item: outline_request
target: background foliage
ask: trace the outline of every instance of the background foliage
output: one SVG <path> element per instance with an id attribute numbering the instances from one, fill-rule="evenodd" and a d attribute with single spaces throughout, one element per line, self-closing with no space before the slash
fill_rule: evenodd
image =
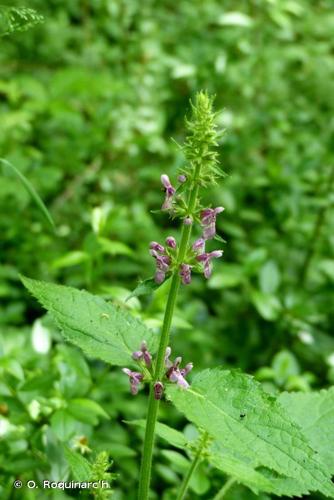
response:
<path id="1" fill-rule="evenodd" d="M 123 302 L 138 280 L 153 275 L 153 263 L 147 251 L 149 240 L 164 240 L 174 223 L 152 212 L 161 205 L 160 173 L 174 175 L 184 159 L 170 137 L 183 141 L 183 119 L 190 97 L 202 87 L 215 94 L 221 127 L 227 128 L 221 143 L 221 161 L 227 177 L 221 186 L 207 194 L 207 202 L 227 208 L 218 221 L 220 235 L 227 241 L 223 262 L 216 263 L 216 272 L 208 284 L 199 277 L 183 292 L 174 326 L 173 343 L 177 352 L 186 354 L 198 369 L 217 366 L 236 367 L 255 375 L 269 391 L 323 388 L 334 382 L 333 296 L 334 268 L 333 158 L 334 74 L 334 14 L 330 0 L 311 3 L 305 0 L 249 0 L 236 3 L 228 0 L 141 2 L 130 0 L 50 0 L 29 2 L 46 20 L 29 31 L 2 36 L 0 56 L 0 155 L 13 163 L 33 183 L 51 212 L 58 229 L 53 233 L 24 188 L 8 170 L 1 171 L 0 191 L 1 273 L 0 442 L 1 498 L 10 498 L 13 480 L 19 475 L 27 479 L 69 477 L 70 472 L 62 442 L 70 443 L 94 461 L 96 452 L 106 450 L 114 461 L 112 470 L 120 475 L 115 482 L 115 498 L 135 498 L 142 430 L 129 431 L 122 421 L 145 417 L 145 394 L 132 401 L 125 378 L 120 371 L 84 358 L 78 350 L 63 343 L 55 327 L 23 289 L 17 273 L 88 289 L 129 308 L 152 328 L 160 327 L 166 291 L 163 287 L 152 297 Z M 156 496 L 166 489 L 165 498 L 173 498 L 173 487 L 187 465 L 187 457 L 164 443 L 155 460 Z M 211 498 L 225 478 L 202 465 L 192 486 L 194 498 Z M 228 495 L 232 499 L 252 498 L 248 490 L 235 486 Z M 167 423 L 183 430 L 185 422 L 175 410 Z M 60 492 L 50 494 L 62 499 Z M 185 431 L 191 436 L 191 425 Z"/>

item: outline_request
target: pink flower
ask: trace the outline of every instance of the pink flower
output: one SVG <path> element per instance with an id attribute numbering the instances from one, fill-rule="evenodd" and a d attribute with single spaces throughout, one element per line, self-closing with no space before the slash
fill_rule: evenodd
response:
<path id="1" fill-rule="evenodd" d="M 149 351 L 148 352 L 146 341 L 143 341 L 141 344 L 141 349 L 138 351 L 133 352 L 132 357 L 134 360 L 138 361 L 143 360 L 148 368 L 149 367 L 150 367 L 152 359 L 152 357 Z"/>
<path id="2" fill-rule="evenodd" d="M 203 228 L 203 238 L 206 240 L 213 239 L 216 233 L 216 216 L 223 211 L 224 211 L 224 207 L 218 207 L 214 209 L 208 208 L 204 209 L 201 213 L 201 224 Z"/>
<path id="3" fill-rule="evenodd" d="M 171 236 L 168 236 L 166 239 L 166 245 L 171 248 L 174 249 L 176 248 L 177 244 L 175 238 Z"/>
<path id="4" fill-rule="evenodd" d="M 138 389 L 141 381 L 143 380 L 143 376 L 141 373 L 132 371 L 131 370 L 127 368 L 123 368 L 122 371 L 129 377 L 131 394 L 135 396 L 138 392 Z"/>
<path id="5" fill-rule="evenodd" d="M 187 285 L 191 283 L 191 270 L 192 266 L 182 263 L 180 269 L 180 274 L 182 282 L 182 284 Z"/>
<path id="6" fill-rule="evenodd" d="M 154 396 L 156 400 L 161 400 L 163 394 L 164 388 L 163 384 L 159 381 L 157 381 L 154 385 Z"/>
<path id="7" fill-rule="evenodd" d="M 170 264 L 170 257 L 166 255 L 160 255 L 157 250 L 154 249 L 154 248 L 150 250 L 150 254 L 156 259 L 156 268 L 155 279 L 156 283 L 160 284 L 164 281 L 166 273 L 168 272 Z"/>
<path id="8" fill-rule="evenodd" d="M 171 348 L 168 346 L 166 349 L 165 353 L 165 357 L 164 359 L 166 368 L 170 368 L 174 365 L 173 364 L 169 359 L 171 354 Z"/>
<path id="9" fill-rule="evenodd" d="M 165 365 L 168 369 L 166 375 L 168 379 L 172 382 L 176 382 L 179 386 L 185 389 L 189 388 L 189 383 L 185 380 L 185 376 L 191 371 L 193 367 L 193 363 L 188 363 L 185 368 L 181 369 L 179 367 L 182 361 L 182 357 L 177 357 L 173 363 L 169 360 L 171 353 L 171 348 L 167 347 L 166 351 L 165 360 Z"/>
<path id="10" fill-rule="evenodd" d="M 161 176 L 161 181 L 165 189 L 165 192 L 166 196 L 164 202 L 162 206 L 162 210 L 170 210 L 172 207 L 173 197 L 175 193 L 175 189 L 171 184 L 168 175 L 164 174 L 162 175 Z"/>
<path id="11" fill-rule="evenodd" d="M 204 266 L 204 274 L 205 278 L 209 278 L 211 276 L 212 270 L 212 265 L 211 260 L 214 258 L 218 258 L 222 257 L 223 253 L 223 251 L 221 250 L 217 250 L 209 253 L 204 253 L 196 257 L 197 261 L 202 262 Z"/>
<path id="12" fill-rule="evenodd" d="M 176 369 L 174 370 L 173 370 L 169 376 L 169 380 L 173 382 L 175 382 L 181 387 L 185 389 L 187 389 L 189 388 L 189 384 L 185 379 L 181 373 L 180 370 Z"/>
<path id="13" fill-rule="evenodd" d="M 150 244 L 150 249 L 155 251 L 156 252 L 164 253 L 165 252 L 165 248 L 160 244 L 158 242 L 152 241 Z"/>
<path id="14" fill-rule="evenodd" d="M 205 241 L 203 238 L 199 238 L 194 242 L 192 246 L 192 250 L 197 254 L 203 254 L 205 251 Z"/>

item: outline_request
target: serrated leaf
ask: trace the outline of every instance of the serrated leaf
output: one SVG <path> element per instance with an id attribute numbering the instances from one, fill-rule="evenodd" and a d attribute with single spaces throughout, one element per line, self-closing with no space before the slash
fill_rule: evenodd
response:
<path id="1" fill-rule="evenodd" d="M 92 357 L 101 359 L 112 364 L 122 366 L 133 365 L 132 353 L 139 348 L 141 342 L 145 340 L 150 351 L 154 352 L 156 348 L 158 337 L 138 319 L 134 317 L 127 311 L 105 301 L 100 297 L 91 294 L 86 291 L 60 285 L 37 281 L 22 276 L 22 281 L 27 288 L 51 314 L 63 334 L 64 338 L 81 348 L 85 353 Z"/>
<path id="2" fill-rule="evenodd" d="M 299 393 L 281 393 L 278 399 L 289 415 L 302 429 L 304 433 L 309 440 L 313 448 L 319 452 L 321 456 L 327 464 L 332 474 L 334 474 L 334 449 L 333 445 L 334 425 L 334 386 L 328 390 L 323 390 L 319 392 Z"/>
<path id="3" fill-rule="evenodd" d="M 331 482 L 328 467 L 313 448 L 298 426 L 290 419 L 288 414 L 275 398 L 264 392 L 260 384 L 251 377 L 237 372 L 216 369 L 203 371 L 196 376 L 189 390 L 183 390 L 175 385 L 170 385 L 167 389 L 167 394 L 177 408 L 185 414 L 188 419 L 208 432 L 223 451 L 222 456 L 230 458 L 229 474 L 240 480 L 240 463 L 250 467 L 267 479 L 268 487 L 264 484 L 260 486 L 261 490 L 291 496 L 318 490 L 328 496 L 334 497 L 334 487 Z M 251 481 L 244 475 L 243 482 L 256 488 L 256 477 Z M 233 474 L 233 460 L 238 466 Z"/>
<path id="4" fill-rule="evenodd" d="M 87 481 L 91 476 L 91 466 L 87 459 L 86 459 L 80 454 L 73 451 L 67 446 L 63 444 L 66 459 L 71 469 L 73 476 L 76 481 Z"/>

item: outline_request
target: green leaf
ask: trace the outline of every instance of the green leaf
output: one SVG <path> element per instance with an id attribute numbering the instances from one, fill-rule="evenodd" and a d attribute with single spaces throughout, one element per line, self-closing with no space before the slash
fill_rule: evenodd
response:
<path id="1" fill-rule="evenodd" d="M 0 36 L 3 36 L 13 32 L 19 31 L 23 31 L 35 25 L 44 21 L 44 18 L 34 10 L 29 8 L 23 7 L 11 7 L 4 5 L 0 5 Z"/>
<path id="2" fill-rule="evenodd" d="M 140 282 L 137 286 L 126 299 L 126 301 L 130 300 L 131 298 L 140 296 L 144 295 L 148 295 L 152 293 L 158 288 L 159 288 L 160 284 L 156 283 L 154 279 L 150 278 Z"/>
<path id="3" fill-rule="evenodd" d="M 52 415 L 51 420 L 51 427 L 57 437 L 61 441 L 68 441 L 77 431 L 78 423 L 75 418 L 68 413 L 65 409 L 59 409 Z"/>
<path id="4" fill-rule="evenodd" d="M 115 306 L 92 294 L 69 287 L 33 280 L 22 276 L 22 281 L 27 288 L 51 314 L 57 325 L 61 330 L 65 339 L 80 347 L 85 353 L 92 357 L 99 358 L 109 363 L 121 366 L 133 365 L 132 353 L 139 348 L 141 342 L 145 340 L 151 353 L 156 350 L 158 336 L 151 331 L 138 319 L 132 316 L 128 311 Z"/>
<path id="5" fill-rule="evenodd" d="M 188 442 L 187 438 L 180 432 L 170 427 L 163 423 L 157 422 L 156 427 L 156 434 L 163 439 L 173 446 L 183 449 L 187 446 Z M 144 429 L 146 428 L 146 420 L 142 419 L 137 419 L 139 420 L 125 421 L 126 424 L 131 425 L 137 426 Z"/>
<path id="6" fill-rule="evenodd" d="M 230 11 L 232 12 L 227 12 L 221 15 L 218 20 L 218 24 L 224 26 L 229 26 L 248 27 L 252 26 L 253 22 L 252 18 L 251 18 L 247 15 L 241 12 L 237 12 L 237 11 L 234 12 Z"/>
<path id="7" fill-rule="evenodd" d="M 80 251 L 71 251 L 53 261 L 52 266 L 52 267 L 56 269 L 60 269 L 69 267 L 81 264 L 86 261 L 91 257 L 86 252 Z"/>
<path id="8" fill-rule="evenodd" d="M 71 469 L 73 476 L 76 481 L 87 481 L 91 476 L 91 464 L 81 455 L 75 452 L 65 445 L 63 445 L 64 449 L 64 453 L 67 461 Z"/>
<path id="9" fill-rule="evenodd" d="M 6 167 L 13 173 L 17 176 L 17 177 L 22 183 L 38 207 L 41 211 L 47 221 L 53 229 L 55 229 L 55 225 L 53 220 L 48 210 L 32 184 L 30 182 L 17 168 L 5 159 L 0 158 L 0 162 Z"/>
<path id="10" fill-rule="evenodd" d="M 243 270 L 240 266 L 233 264 L 224 264 L 222 270 L 218 272 L 217 270 L 214 274 L 210 279 L 208 283 L 209 288 L 214 289 L 233 287 L 240 285 L 244 280 L 244 275 Z"/>
<path id="11" fill-rule="evenodd" d="M 281 310 L 281 306 L 280 302 L 276 296 L 264 293 L 260 291 L 254 290 L 251 294 L 251 299 L 254 305 L 261 316 L 268 321 L 273 321 L 277 319 L 279 315 Z"/>
<path id="12" fill-rule="evenodd" d="M 334 425 L 334 386 L 328 390 L 323 390 L 319 392 L 299 393 L 282 393 L 278 399 L 289 415 L 302 429 L 304 434 L 309 440 L 313 448 L 319 452 L 328 466 L 332 474 L 334 474 L 334 449 L 333 445 Z"/>
<path id="13" fill-rule="evenodd" d="M 107 238 L 102 237 L 98 237 L 97 240 L 101 248 L 102 252 L 113 256 L 118 255 L 131 255 L 134 253 L 133 252 L 128 246 L 121 242 L 108 240 Z"/>
<path id="14" fill-rule="evenodd" d="M 273 357 L 272 367 L 275 373 L 275 379 L 278 385 L 282 385 L 287 382 L 290 376 L 298 375 L 300 371 L 298 363 L 294 355 L 290 352 L 286 350 L 282 350 Z"/>
<path id="15" fill-rule="evenodd" d="M 260 288 L 263 293 L 271 294 L 275 293 L 280 283 L 281 278 L 279 269 L 275 261 L 269 259 L 262 267 L 259 274 L 259 282 Z"/>
<path id="16" fill-rule="evenodd" d="M 86 399 L 81 399 L 80 398 L 71 400 L 68 404 L 67 411 L 79 421 L 93 425 L 96 425 L 98 422 L 98 417 L 103 417 L 109 419 L 109 415 L 105 411 L 99 404 L 92 400 Z"/>
<path id="17" fill-rule="evenodd" d="M 188 419 L 209 433 L 221 453 L 221 466 L 227 473 L 250 487 L 277 494 L 298 495 L 318 490 L 328 496 L 334 497 L 334 486 L 331 482 L 328 467 L 313 448 L 299 428 L 289 417 L 287 413 L 275 398 L 264 392 L 260 384 L 251 377 L 237 372 L 216 369 L 203 371 L 196 376 L 191 387 L 187 391 L 172 384 L 167 389 L 167 394 L 177 408 L 185 414 Z M 247 476 L 250 469 L 254 471 L 252 477 Z M 261 474 L 261 485 L 259 479 L 258 474 Z"/>

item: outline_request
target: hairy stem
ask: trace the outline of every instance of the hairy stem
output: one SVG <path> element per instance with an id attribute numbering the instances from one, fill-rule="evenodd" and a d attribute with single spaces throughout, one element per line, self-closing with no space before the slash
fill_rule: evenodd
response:
<path id="1" fill-rule="evenodd" d="M 231 478 L 227 480 L 222 487 L 215 496 L 213 500 L 222 500 L 230 488 L 235 484 L 236 480 L 235 478 Z"/>
<path id="2" fill-rule="evenodd" d="M 160 341 L 154 375 L 150 388 L 148 411 L 146 425 L 140 475 L 138 496 L 139 500 L 148 500 L 151 473 L 153 449 L 154 445 L 155 428 L 158 415 L 159 401 L 154 398 L 154 384 L 162 378 L 164 370 L 164 364 L 165 352 L 169 342 L 169 335 L 180 283 L 180 279 L 178 266 L 176 266 L 172 278 L 166 305 Z M 183 225 L 180 244 L 176 263 L 181 264 L 185 256 L 188 246 L 192 228 L 192 225 Z M 188 213 L 191 215 L 196 207 L 199 185 L 195 180 L 189 192 L 188 205 Z M 195 179 L 198 179 L 196 174 Z"/>
<path id="3" fill-rule="evenodd" d="M 186 474 L 183 479 L 177 498 L 177 500 L 183 500 L 186 496 L 192 476 L 200 462 L 203 449 L 205 448 L 208 439 L 208 435 L 209 434 L 205 433 L 202 438 L 199 446 L 196 453 Z"/>

